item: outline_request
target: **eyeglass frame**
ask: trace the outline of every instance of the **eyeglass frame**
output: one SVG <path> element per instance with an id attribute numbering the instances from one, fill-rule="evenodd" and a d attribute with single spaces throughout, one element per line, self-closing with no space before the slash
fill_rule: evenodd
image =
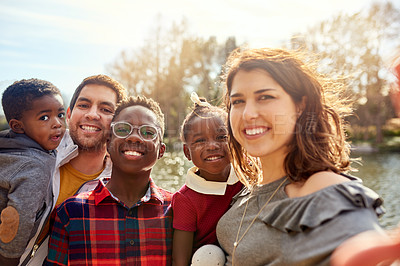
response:
<path id="1" fill-rule="evenodd" d="M 152 141 L 156 140 L 160 133 L 160 131 L 158 127 L 151 125 L 144 124 L 139 126 L 135 126 L 131 124 L 128 122 L 123 121 L 119 121 L 117 122 L 112 122 L 110 125 L 111 130 L 114 136 L 118 138 L 123 139 L 127 138 L 132 135 L 133 131 L 136 129 L 138 130 L 138 134 L 140 138 L 144 141 Z M 114 126 L 119 123 L 123 124 L 127 124 L 129 125 L 131 129 L 129 133 L 125 137 L 119 136 L 115 133 Z M 155 137 L 151 139 L 147 139 L 143 138 L 141 132 L 140 134 L 140 129 L 143 127 L 150 127 L 156 129 L 157 134 L 155 134 Z"/>

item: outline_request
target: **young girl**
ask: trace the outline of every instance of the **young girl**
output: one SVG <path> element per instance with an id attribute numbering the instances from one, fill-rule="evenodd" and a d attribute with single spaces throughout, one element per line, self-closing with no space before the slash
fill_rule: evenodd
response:
<path id="1" fill-rule="evenodd" d="M 181 138 L 183 142 L 183 151 L 188 160 L 192 161 L 195 166 L 188 170 L 185 185 L 173 195 L 172 206 L 174 215 L 173 222 L 174 233 L 173 240 L 173 265 L 188 265 L 194 251 L 205 244 L 218 244 L 215 231 L 217 222 L 230 206 L 232 197 L 241 190 L 242 186 L 231 167 L 227 143 L 226 112 L 222 109 L 211 105 L 193 93 L 191 98 L 194 103 L 194 110 L 188 114 L 183 123 L 181 130 Z"/>

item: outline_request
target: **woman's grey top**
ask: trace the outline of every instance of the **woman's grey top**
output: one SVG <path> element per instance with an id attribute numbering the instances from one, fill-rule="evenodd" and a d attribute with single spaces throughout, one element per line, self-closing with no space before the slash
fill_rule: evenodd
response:
<path id="1" fill-rule="evenodd" d="M 233 265 L 329 265 L 330 254 L 345 240 L 359 233 L 369 230 L 382 230 L 377 218 L 385 212 L 382 206 L 383 201 L 375 192 L 362 185 L 360 179 L 345 175 L 349 178 L 349 182 L 333 185 L 303 197 L 289 198 L 283 189 L 290 181 L 286 181 L 262 211 L 236 248 Z M 246 201 L 249 200 L 245 216 L 239 234 L 239 240 L 255 216 L 284 179 L 280 179 L 264 186 L 255 187 L 251 193 L 247 188 L 234 197 L 234 204 L 220 220 L 217 226 L 217 236 L 220 244 L 227 254 L 227 265 L 232 265 L 232 258 L 233 246 L 236 239 L 239 226 L 246 205 Z"/>

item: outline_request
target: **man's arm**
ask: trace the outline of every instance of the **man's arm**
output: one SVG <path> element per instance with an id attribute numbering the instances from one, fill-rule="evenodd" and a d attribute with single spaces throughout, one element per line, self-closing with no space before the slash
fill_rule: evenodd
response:
<path id="1" fill-rule="evenodd" d="M 192 254 L 193 244 L 194 232 L 184 231 L 176 229 L 174 231 L 173 240 L 172 261 L 172 265 L 175 266 L 186 266 L 190 265 Z"/>

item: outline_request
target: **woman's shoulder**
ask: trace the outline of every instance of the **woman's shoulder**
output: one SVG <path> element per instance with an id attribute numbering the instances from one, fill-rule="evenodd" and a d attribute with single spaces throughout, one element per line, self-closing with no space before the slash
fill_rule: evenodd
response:
<path id="1" fill-rule="evenodd" d="M 352 181 L 349 176 L 345 175 L 337 174 L 333 172 L 329 171 L 322 171 L 313 174 L 305 181 L 294 185 L 293 193 L 296 197 L 300 197 L 308 195 L 326 188 L 330 186 Z"/>
<path id="2" fill-rule="evenodd" d="M 302 231 L 308 228 L 314 228 L 345 213 L 352 213 L 359 215 L 367 213 L 375 213 L 376 218 L 384 213 L 382 206 L 383 200 L 372 190 L 362 185 L 362 182 L 357 178 L 341 174 L 339 175 L 328 172 L 320 172 L 301 184 L 292 183 L 287 186 L 295 185 L 297 190 L 298 195 L 294 196 L 290 194 L 288 198 L 275 202 L 266 208 L 266 212 L 260 215 L 264 222 L 283 231 Z"/>
<path id="3" fill-rule="evenodd" d="M 316 173 L 312 175 L 305 181 L 303 187 L 302 185 L 301 193 L 303 193 L 303 196 L 313 193 L 330 186 L 340 184 L 342 183 L 352 181 L 346 176 L 342 175 L 329 171 L 322 171 Z"/>

